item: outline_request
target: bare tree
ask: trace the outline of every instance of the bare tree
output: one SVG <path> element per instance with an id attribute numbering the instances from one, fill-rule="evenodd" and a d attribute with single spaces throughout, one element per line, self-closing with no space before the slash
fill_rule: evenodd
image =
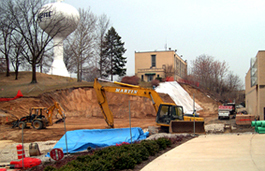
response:
<path id="1" fill-rule="evenodd" d="M 3 12 L 0 17 L 1 17 L 0 22 L 0 52 L 2 53 L 5 58 L 6 62 L 5 61 L 6 67 L 6 75 L 7 77 L 10 76 L 9 70 L 10 72 L 9 63 L 10 65 L 9 59 L 10 51 L 12 47 L 12 42 L 11 37 L 13 30 L 13 28 L 9 26 L 12 24 L 12 21 L 8 19 L 8 17 L 7 13 Z M 0 6 L 4 6 L 6 5 L 6 1 L 1 1 L 0 4 Z"/>
<path id="2" fill-rule="evenodd" d="M 85 70 L 83 70 L 83 72 L 84 80 L 89 82 L 93 82 L 95 78 L 96 75 L 97 77 L 98 73 L 98 68 L 96 66 L 92 66 L 90 67 Z"/>
<path id="3" fill-rule="evenodd" d="M 26 43 L 22 40 L 24 40 L 20 34 L 16 33 L 15 32 L 12 36 L 12 42 L 13 46 L 12 51 L 12 55 L 10 55 L 11 63 L 14 69 L 15 73 L 15 80 L 19 79 L 18 78 L 18 75 L 19 67 L 22 63 L 22 66 L 25 62 L 25 58 L 22 55 L 23 48 L 25 44 Z"/>
<path id="4" fill-rule="evenodd" d="M 192 62 L 191 70 L 192 69 L 191 75 L 186 78 L 192 78 L 192 81 L 196 81 L 200 83 L 200 87 L 218 98 L 220 99 L 218 100 L 224 101 L 234 99 L 240 96 L 236 93 L 238 93 L 240 89 L 241 91 L 242 85 L 241 81 L 237 75 L 235 75 L 231 72 L 228 73 L 229 66 L 228 65 L 225 61 L 221 62 L 217 60 L 214 60 L 214 58 L 210 56 L 204 55 L 202 55 L 198 57 Z"/>
<path id="5" fill-rule="evenodd" d="M 39 72 L 44 73 L 48 73 L 49 69 L 51 66 L 53 59 L 54 55 L 53 50 L 49 49 L 51 50 L 45 52 L 42 57 L 39 64 L 37 64 L 37 67 L 39 67 Z"/>
<path id="6" fill-rule="evenodd" d="M 163 65 L 163 66 L 165 77 L 170 77 L 174 76 L 175 72 L 173 65 Z"/>
<path id="7" fill-rule="evenodd" d="M 242 86 L 242 83 L 238 75 L 234 75 L 233 72 L 230 71 L 230 72 L 227 77 L 227 84 L 229 89 L 234 90 L 241 90 Z"/>
<path id="8" fill-rule="evenodd" d="M 84 69 L 86 70 L 90 68 L 94 68 L 95 65 L 93 57 L 94 57 L 95 51 L 96 27 L 96 23 L 97 19 L 95 15 L 89 10 L 79 9 L 80 15 L 80 23 L 77 28 L 67 39 L 67 44 L 65 47 L 65 52 L 66 56 L 65 61 L 67 63 L 67 67 L 77 72 L 77 81 L 80 82 L 82 81 L 82 74 Z"/>
<path id="9" fill-rule="evenodd" d="M 5 62 L 6 62 L 5 58 L 0 58 L 0 72 L 5 72 L 6 70 L 6 66 Z"/>
<path id="10" fill-rule="evenodd" d="M 218 93 L 220 95 L 222 95 L 222 90 L 225 83 L 224 84 L 225 78 L 225 77 L 227 74 L 228 70 L 228 66 L 226 62 L 225 61 L 221 62 L 217 61 L 214 61 L 212 65 L 213 67 L 212 66 L 213 71 L 212 74 L 213 72 L 214 91 Z"/>
<path id="11" fill-rule="evenodd" d="M 192 73 L 195 79 L 204 87 L 208 89 L 211 89 L 212 83 L 211 81 L 212 77 L 212 69 L 213 57 L 206 55 L 201 55 L 198 57 L 193 61 L 192 62 Z"/>
<path id="12" fill-rule="evenodd" d="M 106 65 L 110 65 L 109 64 L 106 60 L 102 59 L 104 58 L 103 50 L 104 42 L 104 37 L 110 25 L 110 22 L 108 18 L 107 19 L 107 15 L 104 14 L 99 17 L 97 28 L 98 32 L 98 41 L 99 57 L 99 70 L 100 78 L 102 78 L 104 74 L 105 76 L 106 74 L 106 70 L 105 72 Z"/>
<path id="13" fill-rule="evenodd" d="M 37 65 L 41 63 L 42 59 L 46 52 L 51 50 L 57 44 L 52 44 L 52 39 L 58 34 L 67 29 L 68 25 L 62 25 L 60 22 L 65 18 L 62 16 L 57 18 L 54 22 L 49 22 L 53 24 L 47 24 L 47 27 L 42 30 L 38 24 L 42 20 L 44 15 L 40 10 L 41 8 L 46 2 L 45 0 L 17 0 L 15 1 L 11 0 L 7 0 L 0 8 L 1 12 L 5 13 L 8 17 L 7 18 L 8 21 L 12 21 L 12 25 L 6 22 L 1 23 L 6 27 L 12 27 L 13 31 L 21 35 L 25 44 L 21 52 L 23 56 L 28 62 L 32 67 L 32 79 L 31 83 L 37 83 L 36 73 L 36 69 Z M 52 33 L 49 37 L 47 34 Z"/>

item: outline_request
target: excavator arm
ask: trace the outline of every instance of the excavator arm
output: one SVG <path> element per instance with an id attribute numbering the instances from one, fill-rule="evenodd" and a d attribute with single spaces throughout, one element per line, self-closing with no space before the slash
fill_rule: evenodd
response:
<path id="1" fill-rule="evenodd" d="M 97 77 L 94 81 L 94 89 L 95 89 L 99 105 L 103 114 L 105 120 L 109 127 L 114 128 L 114 120 L 112 112 L 110 111 L 106 96 L 106 92 L 110 92 L 114 93 L 131 95 L 136 96 L 145 97 L 151 99 L 155 110 L 157 113 L 156 117 L 156 121 L 157 125 L 161 126 L 161 129 L 165 129 L 171 133 L 177 133 L 184 132 L 191 133 L 196 127 L 196 133 L 204 133 L 204 119 L 199 117 L 193 117 L 183 116 L 183 110 L 182 106 L 178 106 L 173 103 L 164 103 L 160 96 L 156 91 L 138 86 L 116 82 L 112 82 L 120 86 L 103 86 L 99 83 Z M 100 79 L 104 81 L 110 82 L 110 81 Z M 193 119 L 196 123 L 195 127 Z"/>
<path id="2" fill-rule="evenodd" d="M 143 88 L 139 86 L 136 86 L 128 84 L 116 82 L 112 82 L 112 83 L 123 86 L 123 87 L 108 86 L 104 87 L 100 84 L 97 78 L 95 78 L 94 83 L 94 89 L 95 89 L 99 105 L 103 114 L 105 120 L 108 125 L 112 128 L 114 128 L 114 120 L 113 115 L 109 108 L 109 106 L 106 97 L 106 92 L 110 92 L 114 93 L 130 95 L 144 97 L 151 99 L 156 112 L 158 112 L 159 107 L 162 103 L 165 104 L 157 92 L 151 89 Z M 176 105 L 174 104 L 169 104 L 172 105 Z"/>
<path id="3" fill-rule="evenodd" d="M 59 120 L 65 120 L 66 117 L 64 111 L 61 106 L 58 102 L 54 102 L 54 105 L 50 106 L 47 110 L 47 117 L 49 125 L 53 125 L 53 118 L 52 120 L 53 112 L 56 108 L 58 112 L 61 116 L 63 118 Z M 58 122 L 57 120 L 56 122 Z"/>

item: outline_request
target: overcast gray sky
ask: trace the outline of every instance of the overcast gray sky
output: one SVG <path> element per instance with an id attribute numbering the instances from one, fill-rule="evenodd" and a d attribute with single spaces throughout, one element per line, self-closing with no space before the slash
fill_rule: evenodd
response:
<path id="1" fill-rule="evenodd" d="M 230 68 L 229 69 L 239 76 L 245 83 L 245 77 L 250 65 L 250 58 L 255 57 L 259 50 L 265 50 L 265 1 L 261 0 L 166 0 L 65 0 L 63 3 L 69 4 L 77 8 L 91 9 L 94 14 L 99 15 L 104 13 L 110 18 L 111 24 L 122 38 L 125 43 L 125 47 L 127 50 L 125 54 L 128 60 L 127 65 L 127 75 L 134 75 L 134 51 L 141 51 L 164 50 L 166 42 L 168 48 L 177 49 L 177 55 L 183 55 L 183 60 L 187 60 L 188 65 L 198 56 L 204 54 L 212 56 L 217 60 L 227 62 Z"/>

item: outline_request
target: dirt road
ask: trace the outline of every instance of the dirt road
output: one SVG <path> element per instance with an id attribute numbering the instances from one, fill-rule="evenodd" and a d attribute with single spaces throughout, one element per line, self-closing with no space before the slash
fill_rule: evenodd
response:
<path id="1" fill-rule="evenodd" d="M 25 129 L 24 132 L 24 142 L 46 141 L 49 140 L 58 140 L 63 136 L 65 132 L 63 123 L 59 123 L 41 130 L 29 129 Z M 80 129 L 103 129 L 107 127 L 107 125 L 104 119 L 95 117 L 87 118 L 75 117 L 71 117 L 73 118 L 67 118 L 66 121 L 66 130 L 68 131 Z M 22 140 L 22 130 L 18 129 L 19 128 L 13 129 L 12 130 L 11 125 L 1 125 L 0 128 L 0 140 L 12 140 L 16 142 L 21 142 Z M 145 118 L 132 118 L 131 121 L 131 126 L 134 127 L 148 128 L 148 126 L 155 126 L 155 117 L 147 117 Z M 114 123 L 116 128 L 120 128 L 129 127 L 129 119 L 115 119 Z"/>

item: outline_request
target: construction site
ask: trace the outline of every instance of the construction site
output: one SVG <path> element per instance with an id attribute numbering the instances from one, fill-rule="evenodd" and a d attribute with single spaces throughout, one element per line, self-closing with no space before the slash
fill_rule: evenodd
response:
<path id="1" fill-rule="evenodd" d="M 118 128 L 139 127 L 145 132 L 149 132 L 150 135 L 159 133 L 159 128 L 157 120 L 157 112 L 152 99 L 133 95 L 115 93 L 110 91 L 106 93 L 107 104 L 113 116 L 112 125 L 103 114 L 99 105 L 97 92 L 95 90 L 95 83 L 85 83 L 80 86 L 71 86 L 72 79 L 58 81 L 60 77 L 38 73 L 39 84 L 36 87 L 28 85 L 30 73 L 25 72 L 20 74 L 20 81 L 16 83 L 9 78 L 9 80 L 2 75 L 4 81 L 1 86 L 1 98 L 8 98 L 14 97 L 17 91 L 21 90 L 23 97 L 8 101 L 4 101 L 0 102 L 0 139 L 1 143 L 0 156 L 0 163 L 9 163 L 9 160 L 13 160 L 17 158 L 16 149 L 16 145 L 22 142 L 26 144 L 25 146 L 26 154 L 28 151 L 28 143 L 38 142 L 42 154 L 46 154 L 53 148 L 57 141 L 63 137 L 66 131 L 89 129 L 89 130 L 98 129 L 108 129 L 111 127 Z M 171 93 L 168 87 L 157 87 L 156 90 L 164 103 L 172 103 L 183 107 L 183 113 L 189 113 L 196 108 L 196 112 L 203 120 L 204 131 L 197 135 L 237 133 L 255 133 L 254 128 L 249 125 L 236 125 L 235 114 L 231 115 L 229 119 L 218 119 L 218 107 L 221 103 L 195 86 L 187 84 L 174 82 L 178 85 L 188 94 L 190 100 L 182 100 L 182 102 L 176 102 L 176 99 L 184 99 L 183 92 L 179 88 L 173 89 Z M 49 108 L 55 104 L 56 101 L 62 109 L 52 110 L 52 119 L 54 123 L 58 119 L 62 119 L 66 123 L 60 122 L 45 126 L 31 123 L 25 125 L 17 123 L 14 128 L 14 122 L 31 113 L 30 109 L 34 107 L 40 108 L 41 107 Z M 45 90 L 46 85 L 53 80 L 58 88 L 51 90 Z M 61 89 L 59 84 L 64 85 L 69 83 L 69 87 Z M 5 91 L 14 92 L 7 96 L 3 96 Z M 42 147 L 42 142 L 46 142 L 47 148 Z M 110 86 L 110 83 L 99 83 L 105 86 Z M 193 134 L 193 128 L 189 131 L 184 133 Z M 165 82 L 160 84 L 166 86 Z M 171 96 L 173 92 L 176 96 Z M 63 116 L 60 111 L 63 110 Z M 172 133 L 181 133 L 181 131 Z"/>

